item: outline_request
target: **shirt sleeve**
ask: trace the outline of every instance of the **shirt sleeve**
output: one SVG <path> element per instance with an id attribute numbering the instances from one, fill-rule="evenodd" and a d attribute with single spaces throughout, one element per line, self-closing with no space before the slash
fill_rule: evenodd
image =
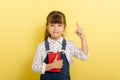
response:
<path id="1" fill-rule="evenodd" d="M 89 52 L 88 55 L 86 55 L 82 52 L 84 51 L 81 51 L 81 49 L 77 47 L 73 42 L 72 45 L 72 50 L 73 56 L 81 60 L 87 60 L 89 56 Z"/>
<path id="2" fill-rule="evenodd" d="M 44 74 L 45 73 L 46 65 L 42 60 L 42 53 L 45 53 L 45 50 L 43 49 L 45 49 L 43 44 L 39 45 L 36 51 L 36 54 L 35 54 L 32 66 L 32 70 L 35 72 L 40 72 L 38 73 Z"/>

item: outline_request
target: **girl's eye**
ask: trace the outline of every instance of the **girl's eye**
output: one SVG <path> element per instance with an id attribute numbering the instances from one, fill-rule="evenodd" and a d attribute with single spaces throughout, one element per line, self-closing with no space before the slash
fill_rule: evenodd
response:
<path id="1" fill-rule="evenodd" d="M 52 24 L 49 26 L 53 27 L 55 25 Z"/>
<path id="2" fill-rule="evenodd" d="M 61 27 L 63 25 L 60 24 L 57 26 Z"/>

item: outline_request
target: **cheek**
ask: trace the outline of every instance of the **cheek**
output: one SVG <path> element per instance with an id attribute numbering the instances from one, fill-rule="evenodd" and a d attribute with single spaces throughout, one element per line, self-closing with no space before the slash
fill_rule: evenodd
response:
<path id="1" fill-rule="evenodd" d="M 65 29 L 63 28 L 61 28 L 61 30 L 63 33 Z"/>
<path id="2" fill-rule="evenodd" d="M 53 29 L 49 27 L 46 29 L 50 32 L 54 30 Z"/>

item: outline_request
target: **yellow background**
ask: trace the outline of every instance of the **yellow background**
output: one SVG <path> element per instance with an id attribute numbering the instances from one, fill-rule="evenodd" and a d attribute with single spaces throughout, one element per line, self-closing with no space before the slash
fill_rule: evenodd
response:
<path id="1" fill-rule="evenodd" d="M 67 22 L 67 26 L 66 30 L 64 34 L 66 38 L 73 41 L 76 45 L 80 47 L 81 43 L 80 44 L 80 39 L 76 36 L 75 32 L 76 26 L 76 22 L 78 22 L 85 32 L 90 52 L 90 56 L 88 60 L 89 61 L 80 61 L 74 58 L 74 62 L 71 66 L 71 79 L 74 80 L 120 80 L 120 0 L 1 0 L 0 3 L 0 80 L 39 80 L 39 75 L 41 74 L 34 73 L 31 68 L 34 55 L 38 44 L 43 41 L 45 27 L 46 17 L 50 11 L 54 10 L 58 10 L 64 12 L 66 16 Z"/>

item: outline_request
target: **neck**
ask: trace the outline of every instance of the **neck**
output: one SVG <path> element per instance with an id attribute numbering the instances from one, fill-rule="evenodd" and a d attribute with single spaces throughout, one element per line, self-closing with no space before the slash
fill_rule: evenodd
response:
<path id="1" fill-rule="evenodd" d="M 56 41 L 60 39 L 58 38 L 51 37 L 51 39 L 56 40 Z"/>
<path id="2" fill-rule="evenodd" d="M 61 35 L 60 37 L 51 37 L 51 39 L 56 40 L 56 41 L 60 39 Z"/>

